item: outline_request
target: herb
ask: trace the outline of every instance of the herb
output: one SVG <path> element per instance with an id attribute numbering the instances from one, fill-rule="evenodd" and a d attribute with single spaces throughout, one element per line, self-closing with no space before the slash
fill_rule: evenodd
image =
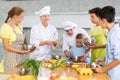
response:
<path id="1" fill-rule="evenodd" d="M 30 69 L 31 67 L 32 71 L 32 75 L 37 76 L 38 76 L 39 70 L 39 68 L 41 61 L 33 59 L 25 59 L 27 60 L 23 61 L 23 65 L 26 70 Z"/>
<path id="2" fill-rule="evenodd" d="M 51 69 L 51 70 L 61 66 L 66 66 L 66 59 L 64 58 L 62 58 L 58 60 L 53 64 L 47 67 L 50 69 Z"/>

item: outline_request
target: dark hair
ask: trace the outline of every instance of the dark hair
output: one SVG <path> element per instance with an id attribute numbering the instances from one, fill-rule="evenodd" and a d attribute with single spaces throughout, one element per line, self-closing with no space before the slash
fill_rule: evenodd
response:
<path id="1" fill-rule="evenodd" d="M 106 6 L 102 8 L 99 14 L 99 15 L 101 19 L 105 18 L 109 23 L 114 22 L 115 18 L 115 8 L 111 6 Z"/>
<path id="2" fill-rule="evenodd" d="M 80 33 L 79 32 L 76 36 L 76 39 L 83 39 L 84 35 Z"/>
<path id="3" fill-rule="evenodd" d="M 94 13 L 97 17 L 99 17 L 99 13 L 101 9 L 100 7 L 95 7 L 97 8 L 90 9 L 89 12 L 90 14 Z"/>
<path id="4" fill-rule="evenodd" d="M 17 15 L 18 16 L 23 12 L 25 11 L 21 8 L 17 6 L 16 6 L 12 8 L 11 8 L 8 13 L 8 15 L 5 21 L 6 24 L 9 18 L 13 18 L 13 16 Z"/>

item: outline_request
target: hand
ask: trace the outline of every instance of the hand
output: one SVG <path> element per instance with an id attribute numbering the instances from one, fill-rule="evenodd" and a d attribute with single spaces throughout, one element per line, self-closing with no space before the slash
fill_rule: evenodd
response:
<path id="1" fill-rule="evenodd" d="M 87 57 L 87 55 L 85 53 L 80 59 L 80 61 L 85 61 Z"/>
<path id="2" fill-rule="evenodd" d="M 100 73 L 104 73 L 103 68 L 99 66 L 99 67 L 91 69 L 95 72 Z"/>
<path id="3" fill-rule="evenodd" d="M 52 44 L 55 46 L 59 43 L 57 42 L 59 41 L 55 40 L 51 42 L 53 43 Z"/>
<path id="4" fill-rule="evenodd" d="M 47 44 L 47 41 L 42 41 L 38 44 L 40 45 L 44 45 Z"/>
<path id="5" fill-rule="evenodd" d="M 93 45 L 87 45 L 88 48 L 96 48 L 97 45 L 95 44 Z"/>
<path id="6" fill-rule="evenodd" d="M 66 50 L 65 53 L 65 55 L 69 57 L 70 55 L 71 57 L 71 52 Z"/>
<path id="7" fill-rule="evenodd" d="M 105 61 L 105 59 L 103 58 L 98 58 L 94 61 L 97 63 L 101 62 L 101 63 Z"/>
<path id="8" fill-rule="evenodd" d="M 46 44 L 51 45 L 53 45 L 53 42 L 51 41 L 46 41 Z"/>
<path id="9" fill-rule="evenodd" d="M 19 52 L 22 54 L 28 54 L 33 53 L 29 50 L 24 50 Z"/>

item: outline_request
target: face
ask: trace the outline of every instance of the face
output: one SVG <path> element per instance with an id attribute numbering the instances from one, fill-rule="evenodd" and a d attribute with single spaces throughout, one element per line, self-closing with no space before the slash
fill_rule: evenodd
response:
<path id="1" fill-rule="evenodd" d="M 15 15 L 14 18 L 16 22 L 17 23 L 21 23 L 23 20 L 24 16 L 24 12 L 19 15 L 20 16 Z"/>
<path id="2" fill-rule="evenodd" d="M 44 23 L 48 23 L 49 19 L 50 19 L 49 15 L 43 15 L 41 16 L 40 17 L 40 18 L 43 24 Z"/>
<path id="3" fill-rule="evenodd" d="M 97 22 L 98 24 L 99 18 L 93 13 L 91 13 L 90 16 L 92 23 L 96 24 Z"/>
<path id="4" fill-rule="evenodd" d="M 76 39 L 76 45 L 77 47 L 81 47 L 83 43 L 83 39 Z"/>
<path id="5" fill-rule="evenodd" d="M 73 29 L 68 29 L 70 30 L 66 30 L 66 33 L 70 36 L 74 35 L 73 34 Z"/>

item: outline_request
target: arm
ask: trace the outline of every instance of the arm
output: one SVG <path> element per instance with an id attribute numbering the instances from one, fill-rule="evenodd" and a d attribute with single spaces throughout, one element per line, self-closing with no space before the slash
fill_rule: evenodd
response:
<path id="1" fill-rule="evenodd" d="M 15 49 L 15 48 L 9 45 L 9 43 L 8 39 L 4 38 L 3 37 L 2 42 L 3 46 L 5 50 L 12 52 L 18 53 L 21 54 L 25 54 L 30 53 L 30 51 L 22 50 Z"/>
<path id="2" fill-rule="evenodd" d="M 85 54 L 87 56 L 88 56 L 91 50 L 89 49 L 91 48 L 88 48 Z"/>
<path id="3" fill-rule="evenodd" d="M 90 47 L 89 50 L 88 48 L 86 52 L 80 60 L 81 61 L 85 61 L 88 56 L 90 55 L 90 50 L 91 52 Z"/>
<path id="4" fill-rule="evenodd" d="M 96 68 L 96 72 L 103 73 L 111 69 L 120 64 L 120 60 L 116 59 L 114 60 L 110 63 L 107 65 L 103 67 Z"/>
<path id="5" fill-rule="evenodd" d="M 65 35 L 63 35 L 63 51 L 66 56 L 70 56 L 71 52 L 70 54 L 69 46 L 65 38 Z"/>
<path id="6" fill-rule="evenodd" d="M 94 44 L 95 45 L 87 45 L 88 48 L 94 48 L 92 49 L 99 48 L 106 48 L 106 44 L 102 45 L 98 45 Z"/>
<path id="7" fill-rule="evenodd" d="M 108 51 L 110 52 L 106 54 L 111 54 L 112 53 L 112 55 L 110 55 L 114 58 L 113 59 L 110 63 L 103 67 L 101 67 L 95 70 L 98 72 L 102 73 L 107 71 L 115 67 L 118 67 L 116 66 L 120 64 L 120 44 L 119 46 L 120 42 L 120 39 L 119 32 L 115 33 L 116 36 L 112 36 L 110 40 L 107 42 L 110 43 L 111 47 L 110 46 L 111 49 L 109 49 L 110 51 Z M 113 49 L 112 50 L 112 51 L 110 50 Z M 117 33 L 118 33 L 118 34 L 117 35 Z"/>

